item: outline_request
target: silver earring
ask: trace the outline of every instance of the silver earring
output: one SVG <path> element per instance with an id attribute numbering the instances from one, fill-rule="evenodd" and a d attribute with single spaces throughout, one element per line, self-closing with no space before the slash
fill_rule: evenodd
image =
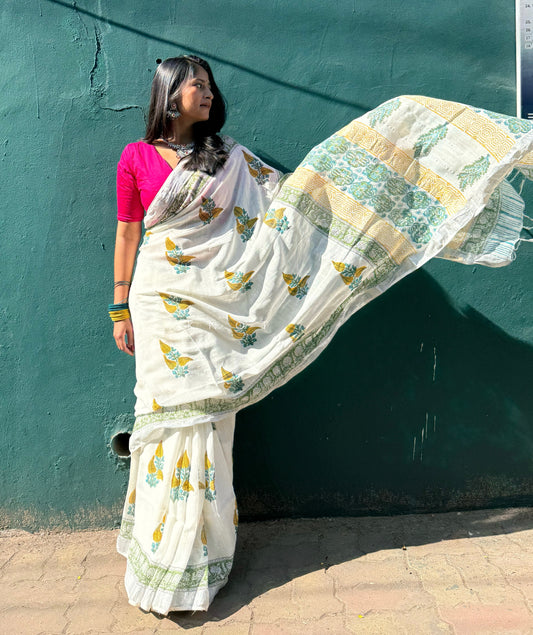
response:
<path id="1" fill-rule="evenodd" d="M 172 108 L 168 110 L 167 109 L 166 115 L 168 119 L 178 119 L 181 115 L 181 113 L 176 109 L 178 108 Z"/>

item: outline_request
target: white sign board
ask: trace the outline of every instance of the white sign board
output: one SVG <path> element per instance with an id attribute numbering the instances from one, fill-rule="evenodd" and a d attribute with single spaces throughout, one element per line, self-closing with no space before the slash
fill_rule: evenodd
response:
<path id="1" fill-rule="evenodd" d="M 522 118 L 533 119 L 533 0 L 528 1 L 522 0 L 516 0 L 516 40 L 517 62 L 517 116 Z"/>

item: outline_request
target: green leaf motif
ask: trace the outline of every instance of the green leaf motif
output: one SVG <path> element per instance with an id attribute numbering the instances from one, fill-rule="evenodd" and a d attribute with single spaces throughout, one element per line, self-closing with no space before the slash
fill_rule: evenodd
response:
<path id="1" fill-rule="evenodd" d="M 532 122 L 520 119 L 514 118 L 508 118 L 503 122 L 513 134 L 528 133 L 533 129 Z"/>
<path id="2" fill-rule="evenodd" d="M 369 113 L 369 118 L 371 126 L 375 127 L 376 123 L 380 123 L 385 119 L 391 115 L 400 105 L 399 99 L 396 99 L 386 102 Z"/>
<path id="3" fill-rule="evenodd" d="M 446 137 L 448 130 L 448 124 L 446 123 L 436 127 L 421 135 L 416 142 L 414 146 L 415 150 L 414 155 L 417 159 L 428 155 L 435 145 L 440 141 Z"/>
<path id="4" fill-rule="evenodd" d="M 488 154 L 485 157 L 481 157 L 473 163 L 468 165 L 460 172 L 458 176 L 461 190 L 464 190 L 467 186 L 471 185 L 487 172 L 490 164 L 490 158 Z"/>

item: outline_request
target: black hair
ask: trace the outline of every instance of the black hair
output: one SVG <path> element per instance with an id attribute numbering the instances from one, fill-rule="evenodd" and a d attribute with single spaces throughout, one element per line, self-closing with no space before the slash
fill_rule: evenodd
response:
<path id="1" fill-rule="evenodd" d="M 223 166 L 227 158 L 227 154 L 222 140 L 218 134 L 225 122 L 226 116 L 226 106 L 224 98 L 215 81 L 209 64 L 204 60 L 198 57 L 190 55 L 183 56 L 166 59 L 158 65 L 152 84 L 149 112 L 144 142 L 151 143 L 160 138 L 165 138 L 171 133 L 171 122 L 167 117 L 167 112 L 179 96 L 184 82 L 191 78 L 196 76 L 199 66 L 207 72 L 213 97 L 208 120 L 193 124 L 193 131 L 195 146 L 192 154 L 184 159 L 183 167 L 190 170 L 199 170 L 211 175 L 215 174 L 218 169 Z"/>

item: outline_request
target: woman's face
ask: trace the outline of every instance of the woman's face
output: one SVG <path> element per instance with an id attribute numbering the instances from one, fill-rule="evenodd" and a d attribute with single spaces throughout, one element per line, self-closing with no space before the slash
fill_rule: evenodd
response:
<path id="1" fill-rule="evenodd" d="M 213 94 L 210 89 L 210 84 L 208 74 L 203 68 L 197 67 L 196 72 L 196 76 L 185 81 L 181 91 L 178 106 L 182 119 L 195 122 L 208 120 L 213 96 Z"/>

